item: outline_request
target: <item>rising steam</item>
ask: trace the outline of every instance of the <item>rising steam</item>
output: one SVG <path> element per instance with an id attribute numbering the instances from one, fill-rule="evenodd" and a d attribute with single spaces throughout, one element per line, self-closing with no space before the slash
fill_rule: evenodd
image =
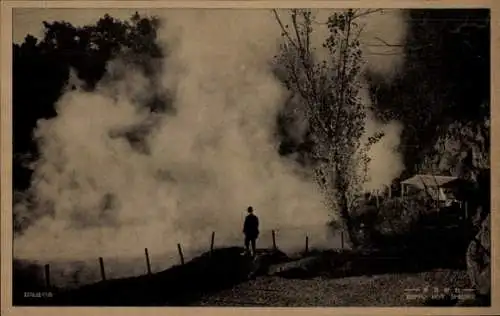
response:
<path id="1" fill-rule="evenodd" d="M 210 233 L 216 231 L 218 244 L 240 244 L 241 226 L 246 207 L 252 205 L 261 219 L 262 230 L 325 224 L 331 212 L 325 208 L 315 185 L 293 161 L 279 156 L 277 139 L 274 135 L 276 116 L 286 99 L 286 93 L 269 68 L 269 62 L 277 52 L 280 32 L 272 15 L 264 10 L 169 10 L 159 36 L 169 50 L 159 88 L 139 71 L 118 61 L 111 63 L 107 77 L 116 79 L 103 81 L 93 93 L 78 89 L 66 92 L 57 103 L 58 117 L 39 122 L 36 134 L 40 141 L 41 158 L 36 167 L 32 187 L 36 197 L 38 209 L 29 211 L 41 213 L 47 207 L 53 214 L 41 218 L 14 242 L 15 256 L 22 258 L 94 258 L 100 255 L 125 256 L 141 253 L 145 246 L 155 251 L 172 250 L 179 241 L 186 248 L 206 247 Z M 381 145 L 373 149 L 374 159 L 370 169 L 374 187 L 389 183 L 397 172 L 389 173 L 400 161 L 400 156 L 385 149 L 398 144 L 400 128 L 395 125 L 383 126 L 373 121 L 366 126 L 375 129 L 383 128 L 388 134 Z M 175 114 L 151 115 L 140 102 L 153 92 L 152 88 L 169 91 L 174 95 Z M 147 131 L 141 141 L 143 150 L 138 150 L 120 133 L 138 127 L 145 127 Z M 391 62 L 377 60 L 377 71 L 390 73 L 396 66 Z M 384 17 L 397 24 L 399 17 L 396 13 Z M 324 232 L 316 232 L 318 240 L 325 240 Z M 375 26 L 368 24 L 370 32 L 378 33 Z M 21 203 L 15 207 L 21 209 L 26 206 Z"/>

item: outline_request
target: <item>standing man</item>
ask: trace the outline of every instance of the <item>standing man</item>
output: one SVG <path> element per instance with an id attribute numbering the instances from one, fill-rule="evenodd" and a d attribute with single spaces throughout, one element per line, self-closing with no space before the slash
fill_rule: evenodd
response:
<path id="1" fill-rule="evenodd" d="M 245 219 L 244 223 L 243 232 L 245 236 L 245 253 L 250 254 L 254 257 L 256 253 L 256 240 L 259 234 L 259 220 L 257 216 L 253 214 L 253 209 L 250 205 L 247 210 L 248 214 Z M 251 243 L 251 254 L 249 247 Z"/>

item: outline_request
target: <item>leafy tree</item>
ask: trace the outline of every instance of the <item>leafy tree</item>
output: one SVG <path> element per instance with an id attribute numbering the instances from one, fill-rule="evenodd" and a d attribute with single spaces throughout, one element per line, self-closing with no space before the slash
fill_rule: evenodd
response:
<path id="1" fill-rule="evenodd" d="M 157 17 L 142 17 L 136 13 L 128 20 L 122 21 L 105 14 L 96 24 L 76 27 L 65 21 L 44 22 L 44 37 L 40 40 L 28 34 L 22 44 L 13 44 L 13 186 L 15 191 L 25 191 L 29 186 L 32 171 L 29 164 L 37 160 L 38 152 L 37 145 L 33 139 L 33 132 L 39 119 L 47 119 L 57 116 L 54 105 L 61 95 L 69 77 L 70 69 L 74 70 L 78 77 L 84 84 L 84 89 L 91 91 L 103 78 L 109 61 L 119 59 L 126 64 L 130 64 L 141 70 L 156 83 L 155 77 L 159 75 L 162 57 L 164 53 L 157 42 L 157 31 L 161 23 Z M 169 95 L 154 93 L 145 102 L 152 111 L 164 111 L 169 108 Z"/>
<path id="2" fill-rule="evenodd" d="M 310 143 L 310 155 L 317 182 L 324 193 L 330 207 L 337 210 L 349 233 L 351 242 L 354 246 L 358 244 L 355 225 L 350 215 L 350 210 L 355 198 L 360 192 L 361 186 L 366 179 L 366 167 L 369 161 L 367 149 L 384 135 L 379 134 L 372 137 L 364 144 L 361 140 L 365 130 L 366 109 L 359 95 L 361 87 L 363 71 L 363 64 L 359 38 L 362 28 L 357 22 L 357 18 L 372 12 L 350 9 L 345 12 L 332 14 L 327 21 L 329 34 L 324 43 L 329 55 L 327 60 L 319 60 L 311 43 L 311 37 L 313 21 L 310 10 L 294 9 L 289 12 L 292 26 L 284 25 L 277 12 L 273 11 L 282 31 L 283 43 L 281 53 L 276 59 L 278 67 L 277 73 L 287 87 L 304 105 L 304 111 L 308 124 L 308 139 Z"/>

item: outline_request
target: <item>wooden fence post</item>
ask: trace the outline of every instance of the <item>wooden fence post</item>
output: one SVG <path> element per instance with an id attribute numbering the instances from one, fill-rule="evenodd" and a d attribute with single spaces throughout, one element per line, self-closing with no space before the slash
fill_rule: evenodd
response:
<path id="1" fill-rule="evenodd" d="M 147 267 L 147 271 L 148 275 L 151 275 L 151 268 L 149 255 L 148 250 L 149 249 L 145 248 L 145 254 Z"/>
<path id="2" fill-rule="evenodd" d="M 103 258 L 101 257 L 99 257 L 100 268 L 101 276 L 102 280 L 105 281 L 106 279 L 104 265 Z"/>
<path id="3" fill-rule="evenodd" d="M 45 277 L 46 285 L 47 289 L 49 289 L 51 288 L 50 275 L 50 268 L 49 264 L 45 264 L 44 269 L 45 267 Z"/>
<path id="4" fill-rule="evenodd" d="M 213 253 L 214 247 L 215 234 L 215 230 L 214 232 L 212 232 L 211 238 L 210 251 L 210 255 L 214 254 Z"/>
<path id="5" fill-rule="evenodd" d="M 273 246 L 273 250 L 276 250 L 277 249 L 276 244 L 275 230 L 272 230 L 272 238 Z"/>
<path id="6" fill-rule="evenodd" d="M 307 254 L 309 250 L 309 238 L 306 234 L 305 245 L 305 253 Z"/>
<path id="7" fill-rule="evenodd" d="M 343 231 L 339 232 L 341 233 L 341 249 L 344 249 L 344 233 Z"/>
<path id="8" fill-rule="evenodd" d="M 184 258 L 181 246 L 180 242 L 179 244 L 178 242 L 177 246 L 180 258 L 180 261 L 183 266 L 184 264 Z"/>

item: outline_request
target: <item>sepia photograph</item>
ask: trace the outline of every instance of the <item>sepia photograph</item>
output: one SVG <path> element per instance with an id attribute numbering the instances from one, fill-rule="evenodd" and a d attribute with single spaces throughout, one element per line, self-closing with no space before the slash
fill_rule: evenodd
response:
<path id="1" fill-rule="evenodd" d="M 491 180 L 490 171 L 491 17 L 489 8 L 305 8 L 148 8 L 70 8 L 16 7 L 12 9 L 12 43 L 5 44 L 4 50 L 11 50 L 12 166 L 12 259 L 12 306 L 81 306 L 304 307 L 491 307 Z"/>

